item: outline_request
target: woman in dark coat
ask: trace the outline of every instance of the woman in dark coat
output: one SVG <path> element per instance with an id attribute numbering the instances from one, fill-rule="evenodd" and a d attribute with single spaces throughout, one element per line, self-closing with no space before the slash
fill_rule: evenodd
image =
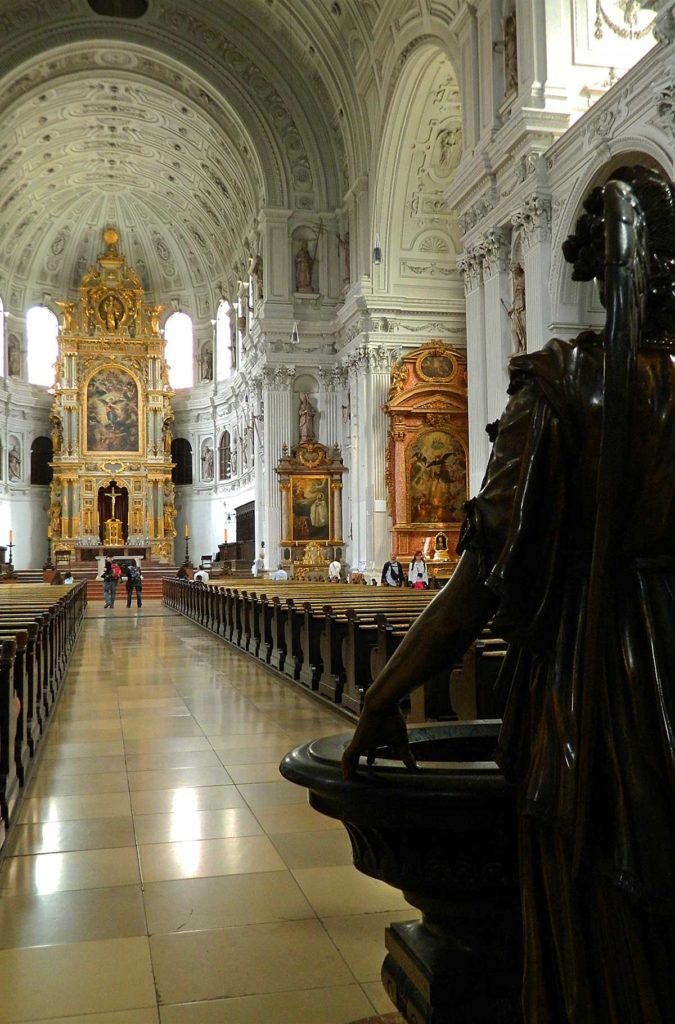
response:
<path id="1" fill-rule="evenodd" d="M 525 949 L 523 1004 L 526 1024 L 668 1024 L 675 1005 L 675 446 L 675 187 L 650 170 L 624 167 L 603 190 L 595 190 L 565 250 L 577 280 L 598 277 L 609 318 L 603 335 L 586 332 L 573 342 L 551 341 L 542 351 L 516 356 L 511 363 L 510 401 L 501 419 L 482 490 L 470 504 L 460 545 L 463 555 L 453 579 L 426 610 L 367 694 L 363 714 L 343 763 L 348 778 L 361 756 L 389 743 L 410 767 L 414 765 L 397 701 L 443 663 L 454 662 L 491 616 L 494 630 L 511 642 L 500 680 L 508 695 L 496 758 L 519 789 L 521 878 Z"/>

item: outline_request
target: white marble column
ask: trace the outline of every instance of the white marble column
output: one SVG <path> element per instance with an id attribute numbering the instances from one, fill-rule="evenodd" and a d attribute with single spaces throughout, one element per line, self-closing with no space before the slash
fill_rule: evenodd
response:
<path id="1" fill-rule="evenodd" d="M 390 542 L 390 525 L 386 502 L 385 461 L 387 434 L 387 420 L 382 408 L 387 399 L 392 352 L 381 345 L 371 349 L 364 345 L 354 352 L 348 359 L 351 415 L 351 434 L 347 505 L 348 521 L 344 524 L 347 536 L 351 522 L 351 544 L 348 555 L 353 565 L 363 560 L 370 566 L 376 566 L 386 558 Z"/>
<path id="2" fill-rule="evenodd" d="M 491 230 L 485 234 L 482 245 L 483 267 L 485 342 L 486 396 L 487 423 L 498 419 L 506 403 L 508 382 L 508 362 L 512 351 L 510 318 L 507 311 L 511 303 L 511 283 L 508 259 L 509 255 L 509 244 L 505 233 L 498 230 Z"/>
<path id="3" fill-rule="evenodd" d="M 482 254 L 479 249 L 471 249 L 458 258 L 458 266 L 464 277 L 466 300 L 468 400 L 469 456 L 469 491 L 473 496 L 480 488 L 489 457 L 490 445 L 485 429 L 489 420 L 487 396 L 487 380 L 485 330 L 485 299 L 482 275 Z"/>
<path id="4" fill-rule="evenodd" d="M 551 317 L 550 284 L 549 278 L 551 265 L 551 204 L 549 198 L 533 194 L 512 217 L 513 226 L 521 228 L 524 254 L 525 288 L 527 339 L 527 351 L 539 350 L 549 340 Z"/>
<path id="5" fill-rule="evenodd" d="M 369 276 L 371 272 L 372 244 L 368 179 L 365 175 L 358 178 L 353 184 L 345 197 L 346 204 L 349 210 L 350 230 L 350 265 L 352 283 L 356 281 L 362 276 Z"/>
<path id="6" fill-rule="evenodd" d="M 257 461 L 256 481 L 260 482 L 256 490 L 256 518 L 257 528 L 256 545 L 264 539 L 266 546 L 266 569 L 278 563 L 280 556 L 281 522 L 281 497 L 278 478 L 275 469 L 285 444 L 290 447 L 292 440 L 292 402 L 291 387 L 295 371 L 293 365 L 273 368 L 268 367 L 263 373 L 262 400 L 264 409 L 262 426 L 263 444 L 263 460 Z"/>
<path id="7" fill-rule="evenodd" d="M 322 417 L 320 424 L 318 440 L 330 449 L 337 445 L 341 447 L 342 441 L 342 415 L 343 393 L 346 377 L 344 372 L 339 366 L 319 369 L 319 389 Z"/>

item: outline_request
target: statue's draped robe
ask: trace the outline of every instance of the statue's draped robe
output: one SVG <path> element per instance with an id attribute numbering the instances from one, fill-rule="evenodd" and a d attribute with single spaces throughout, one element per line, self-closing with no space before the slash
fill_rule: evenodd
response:
<path id="1" fill-rule="evenodd" d="M 580 741 L 587 592 L 596 514 L 595 497 L 602 414 L 602 346 L 597 336 L 588 332 L 573 343 L 554 340 L 542 351 L 515 357 L 511 365 L 511 399 L 501 419 L 483 487 L 469 507 L 460 548 L 477 550 L 484 578 L 500 599 L 493 629 L 511 642 L 499 683 L 509 690 L 497 757 L 521 796 L 521 864 L 526 957 L 524 1001 L 527 1024 L 664 1024 L 675 1019 L 675 346 L 644 345 L 639 351 L 628 409 L 628 441 L 618 503 L 619 529 L 605 618 L 609 627 L 599 655 L 604 683 L 594 687 L 595 710 L 590 761 L 582 766 Z M 584 806 L 588 812 L 580 870 L 573 869 L 573 838 Z"/>

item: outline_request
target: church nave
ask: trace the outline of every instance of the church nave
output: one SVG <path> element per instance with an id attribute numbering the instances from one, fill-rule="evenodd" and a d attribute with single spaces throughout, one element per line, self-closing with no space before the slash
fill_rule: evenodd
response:
<path id="1" fill-rule="evenodd" d="M 310 738 L 349 729 L 347 722 L 281 682 L 251 660 L 154 602 L 128 612 L 120 601 L 112 613 L 91 604 L 71 661 L 63 693 L 0 870 L 0 1021 L 64 1024 L 273 1024 L 341 1024 L 392 1010 L 379 980 L 385 923 L 415 916 L 396 890 L 359 874 L 352 865 L 349 840 L 342 826 L 309 808 L 305 792 L 280 778 L 277 765 L 289 748 Z"/>

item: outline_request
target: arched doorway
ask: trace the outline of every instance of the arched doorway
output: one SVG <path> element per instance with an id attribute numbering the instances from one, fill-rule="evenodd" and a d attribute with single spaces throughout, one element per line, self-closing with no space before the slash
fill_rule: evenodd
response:
<path id="1" fill-rule="evenodd" d="M 50 464 L 53 458 L 53 446 L 51 438 L 44 436 L 34 438 L 31 448 L 30 479 L 31 485 L 48 485 L 52 482 L 53 472 L 52 468 Z"/>
<path id="2" fill-rule="evenodd" d="M 129 507 L 128 492 L 127 487 L 119 487 L 116 480 L 112 480 L 107 484 L 99 488 L 98 495 L 99 536 L 101 543 L 106 543 L 106 522 L 116 520 L 121 521 L 121 536 L 118 542 L 113 540 L 109 543 L 125 543 L 128 535 L 128 511 Z"/>

